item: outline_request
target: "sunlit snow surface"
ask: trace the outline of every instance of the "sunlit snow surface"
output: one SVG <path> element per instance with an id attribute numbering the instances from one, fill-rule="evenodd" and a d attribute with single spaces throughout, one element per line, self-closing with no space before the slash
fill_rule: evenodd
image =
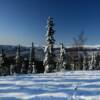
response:
<path id="1" fill-rule="evenodd" d="M 0 79 L 0 100 L 100 100 L 100 71 L 69 71 L 67 72 L 62 72 L 46 74 L 35 74 L 31 75 L 9 76 L 1 76 Z"/>

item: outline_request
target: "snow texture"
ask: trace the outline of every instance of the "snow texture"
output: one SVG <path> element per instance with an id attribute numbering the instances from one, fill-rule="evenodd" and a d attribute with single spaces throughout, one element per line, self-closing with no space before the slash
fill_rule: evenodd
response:
<path id="1" fill-rule="evenodd" d="M 43 74 L 39 74 L 25 75 L 7 76 L 1 76 L 0 79 L 0 100 L 100 100 L 100 71 L 69 71 L 67 72 L 63 72 Z"/>

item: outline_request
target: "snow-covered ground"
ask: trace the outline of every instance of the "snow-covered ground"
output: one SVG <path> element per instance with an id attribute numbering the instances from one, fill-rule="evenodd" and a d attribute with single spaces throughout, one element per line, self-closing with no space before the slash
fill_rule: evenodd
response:
<path id="1" fill-rule="evenodd" d="M 0 79 L 0 100 L 100 100 L 100 71 L 69 71 L 67 72 L 63 72 L 44 74 L 35 74 L 31 75 L 11 76 L 1 76 Z"/>

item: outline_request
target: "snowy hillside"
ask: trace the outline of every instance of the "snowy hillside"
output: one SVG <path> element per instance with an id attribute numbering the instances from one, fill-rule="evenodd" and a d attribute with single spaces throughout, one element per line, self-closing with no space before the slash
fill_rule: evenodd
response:
<path id="1" fill-rule="evenodd" d="M 0 77 L 0 100 L 100 100 L 100 71 L 78 71 L 74 72 L 73 71 L 69 72 L 59 73 L 42 74 L 29 75 L 13 76 L 4 76 Z"/>

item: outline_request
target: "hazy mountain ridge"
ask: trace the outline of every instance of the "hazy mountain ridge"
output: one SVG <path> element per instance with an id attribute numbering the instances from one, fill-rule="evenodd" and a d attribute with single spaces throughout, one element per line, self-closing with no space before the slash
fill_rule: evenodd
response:
<path id="1" fill-rule="evenodd" d="M 15 56 L 16 54 L 16 50 L 17 46 L 11 45 L 0 45 L 0 52 L 3 48 L 4 49 L 8 57 L 9 56 Z M 35 58 L 39 60 L 43 60 L 44 56 L 44 47 L 38 47 L 40 46 L 36 47 L 35 48 Z M 21 54 L 22 56 L 26 56 L 26 54 L 29 58 L 30 47 L 21 46 Z M 100 45 L 85 45 L 84 47 L 88 49 L 91 49 L 100 50 Z M 60 56 L 59 55 L 59 48 L 61 48 L 56 46 L 55 49 L 57 50 L 55 51 L 56 55 Z M 66 48 L 71 48 L 71 46 L 66 46 Z"/>
<path id="2" fill-rule="evenodd" d="M 16 54 L 17 46 L 9 45 L 0 45 L 0 52 L 1 54 L 1 50 L 4 49 L 4 50 L 8 57 L 9 56 L 15 56 Z M 43 48 L 41 47 L 35 47 L 35 55 L 36 59 L 41 60 L 43 59 L 44 51 L 43 53 Z M 28 56 L 29 58 L 30 48 L 30 47 L 21 46 L 21 55 L 24 56 Z"/>

